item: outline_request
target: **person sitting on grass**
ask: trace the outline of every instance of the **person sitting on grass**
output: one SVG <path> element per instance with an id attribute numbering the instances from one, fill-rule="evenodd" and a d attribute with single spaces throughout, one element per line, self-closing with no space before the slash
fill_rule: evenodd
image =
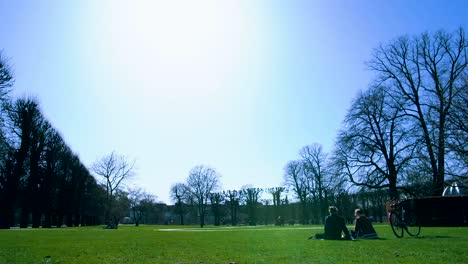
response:
<path id="1" fill-rule="evenodd" d="M 377 239 L 379 238 L 371 222 L 364 214 L 361 209 L 360 210 L 359 208 L 355 210 L 355 229 L 356 230 L 352 231 L 352 236 L 356 238 L 373 239 Z"/>
<path id="2" fill-rule="evenodd" d="M 351 235 L 349 231 L 346 226 L 344 218 L 338 215 L 338 209 L 334 206 L 330 206 L 329 211 L 330 215 L 326 217 L 325 222 L 325 234 L 317 234 L 313 237 L 309 238 L 333 240 L 351 240 Z M 342 237 L 342 233 L 344 234 Z"/>

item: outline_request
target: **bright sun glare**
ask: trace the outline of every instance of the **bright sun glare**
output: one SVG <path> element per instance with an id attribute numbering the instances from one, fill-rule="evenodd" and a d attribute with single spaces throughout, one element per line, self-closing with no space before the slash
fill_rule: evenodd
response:
<path id="1" fill-rule="evenodd" d="M 233 2 L 217 1 L 215 5 L 205 1 L 187 1 L 183 3 L 176 1 L 148 1 L 113 1 L 108 19 L 110 50 L 110 54 L 115 73 L 126 76 L 133 83 L 138 82 L 138 87 L 144 95 L 163 97 L 209 97 L 219 95 L 226 79 L 239 71 L 243 60 L 247 57 L 246 47 L 253 38 L 252 33 L 242 29 L 248 28 L 249 20 L 241 9 L 240 3 Z"/>

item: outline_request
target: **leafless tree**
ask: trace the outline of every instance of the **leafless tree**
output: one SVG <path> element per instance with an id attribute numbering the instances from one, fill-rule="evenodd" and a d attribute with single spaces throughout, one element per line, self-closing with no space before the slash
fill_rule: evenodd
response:
<path id="1" fill-rule="evenodd" d="M 177 214 L 179 214 L 180 222 L 181 225 L 184 225 L 184 215 L 185 213 L 183 203 L 184 205 L 184 199 L 185 201 L 189 192 L 189 191 L 186 185 L 182 183 L 176 183 L 171 187 L 170 196 L 171 194 L 171 199 L 175 202 L 176 210 Z"/>
<path id="2" fill-rule="evenodd" d="M 203 227 L 205 223 L 206 210 L 209 198 L 211 193 L 217 190 L 220 186 L 220 175 L 212 168 L 203 165 L 199 165 L 191 169 L 187 181 L 187 185 L 189 192 L 195 199 L 200 219 L 200 226 Z"/>
<path id="3" fill-rule="evenodd" d="M 308 222 L 309 215 L 308 210 L 308 194 L 309 196 L 308 187 L 309 186 L 308 179 L 303 171 L 302 161 L 298 160 L 294 160 L 287 163 L 285 167 L 285 172 L 284 177 L 287 188 L 288 187 L 292 190 L 297 199 L 299 199 L 300 205 L 301 205 L 302 223 L 305 224 Z"/>
<path id="4" fill-rule="evenodd" d="M 323 150 L 320 144 L 315 143 L 315 144 L 304 146 L 300 151 L 300 155 L 302 158 L 303 165 L 303 169 L 306 174 L 309 178 L 311 183 L 311 187 L 310 191 L 314 197 L 316 197 L 319 202 L 320 212 L 320 219 L 324 219 L 326 213 L 325 202 L 326 204 L 327 189 L 326 191 L 328 173 L 327 168 L 327 154 Z"/>
<path id="5" fill-rule="evenodd" d="M 338 137 L 335 161 L 339 163 L 353 184 L 370 188 L 389 188 L 390 198 L 398 198 L 398 188 L 404 188 L 398 185 L 399 181 L 398 177 L 409 164 L 416 148 L 411 136 L 415 129 L 405 123 L 406 117 L 400 105 L 392 106 L 392 101 L 383 87 L 372 87 L 365 91 L 360 93 L 353 103 L 345 119 L 344 126 Z"/>
<path id="6" fill-rule="evenodd" d="M 222 202 L 223 204 L 224 198 L 225 198 L 223 193 L 221 192 L 210 193 L 210 195 L 211 209 L 213 213 L 214 219 L 214 225 L 218 227 L 221 223 L 221 219 L 224 214 L 224 208 Z"/>
<path id="7" fill-rule="evenodd" d="M 14 81 L 13 78 L 10 67 L 5 59 L 2 55 L 2 51 L 0 49 L 0 163 L 5 161 L 5 157 L 7 154 L 9 146 L 8 145 L 7 135 L 5 129 L 5 119 L 8 109 L 4 109 L 8 102 L 8 94 L 11 90 Z"/>
<path id="8" fill-rule="evenodd" d="M 134 175 L 134 169 L 135 161 L 129 162 L 126 157 L 119 155 L 113 152 L 108 155 L 103 156 L 92 165 L 91 170 L 100 177 L 98 180 L 104 187 L 106 191 L 106 211 L 105 216 L 106 220 L 109 224 L 109 228 L 117 228 L 119 219 L 112 215 L 115 193 L 123 186 L 125 182 L 131 179 Z"/>
<path id="9" fill-rule="evenodd" d="M 226 203 L 228 204 L 230 212 L 231 218 L 231 225 L 236 227 L 237 223 L 237 214 L 240 204 L 240 194 L 241 193 L 236 190 L 228 190 L 223 192 L 224 197 L 226 197 Z"/>
<path id="10" fill-rule="evenodd" d="M 0 49 L 0 102 L 2 102 L 7 99 L 6 98 L 11 89 L 12 86 L 14 81 L 12 75 L 11 68 L 8 64 L 6 59 L 2 56 L 2 52 Z"/>
<path id="11" fill-rule="evenodd" d="M 427 155 L 432 177 L 433 195 L 441 195 L 444 187 L 447 144 L 447 128 L 454 106 L 454 100 L 464 89 L 461 78 L 467 71 L 468 59 L 467 50 L 468 46 L 464 30 L 461 28 L 453 34 L 443 31 L 439 31 L 433 34 L 425 33 L 416 38 L 401 37 L 391 42 L 387 45 L 382 45 L 374 51 L 373 59 L 368 63 L 369 67 L 378 74 L 377 83 L 386 85 L 391 88 L 393 98 L 405 99 L 403 106 L 404 112 L 416 122 L 419 134 Z"/>
<path id="12" fill-rule="evenodd" d="M 284 187 L 275 187 L 271 188 L 266 189 L 272 196 L 273 205 L 274 209 L 274 218 L 276 222 L 277 225 L 283 225 L 284 223 L 284 216 L 281 216 L 281 212 L 280 208 L 282 204 L 281 198 L 281 194 L 287 189 Z"/>
<path id="13" fill-rule="evenodd" d="M 468 106 L 468 74 L 464 74 L 462 81 L 462 89 L 458 96 L 454 98 L 453 106 L 453 110 L 449 118 L 449 122 L 447 132 L 447 141 L 449 160 L 449 164 L 452 169 L 446 170 L 450 177 L 466 182 L 468 179 Z"/>
<path id="14" fill-rule="evenodd" d="M 249 219 L 249 225 L 254 226 L 258 225 L 257 224 L 258 212 L 258 208 L 260 195 L 263 191 L 264 190 L 260 188 L 256 188 L 249 186 L 243 186 L 240 192 L 242 200 L 244 201 L 247 208 Z"/>
<path id="15" fill-rule="evenodd" d="M 141 220 L 145 218 L 145 216 L 148 212 L 149 208 L 148 204 L 153 203 L 155 199 L 155 196 L 148 193 L 143 190 L 144 189 L 138 188 L 130 188 L 128 191 L 128 199 L 130 204 L 130 208 L 132 211 L 132 217 L 135 224 L 135 226 L 139 226 Z"/>

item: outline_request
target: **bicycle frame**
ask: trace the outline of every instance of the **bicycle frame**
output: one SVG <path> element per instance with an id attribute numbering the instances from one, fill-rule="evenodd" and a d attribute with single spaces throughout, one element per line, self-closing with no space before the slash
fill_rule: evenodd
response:
<path id="1" fill-rule="evenodd" d="M 398 201 L 393 201 L 390 205 L 391 211 L 390 209 L 389 220 L 393 232 L 397 238 L 402 238 L 404 234 L 404 230 L 411 236 L 415 236 L 419 235 L 421 227 L 417 216 L 415 212 L 410 210 L 405 209 L 403 205 Z"/>

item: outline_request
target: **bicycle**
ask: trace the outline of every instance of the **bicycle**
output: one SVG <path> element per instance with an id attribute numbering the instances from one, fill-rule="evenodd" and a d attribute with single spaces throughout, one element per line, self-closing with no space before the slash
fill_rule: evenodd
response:
<path id="1" fill-rule="evenodd" d="M 421 230 L 421 226 L 418 218 L 414 211 L 407 209 L 398 201 L 393 201 L 390 205 L 391 208 L 389 217 L 389 221 L 393 232 L 397 238 L 402 238 L 404 234 L 404 229 L 412 237 L 419 235 Z"/>

